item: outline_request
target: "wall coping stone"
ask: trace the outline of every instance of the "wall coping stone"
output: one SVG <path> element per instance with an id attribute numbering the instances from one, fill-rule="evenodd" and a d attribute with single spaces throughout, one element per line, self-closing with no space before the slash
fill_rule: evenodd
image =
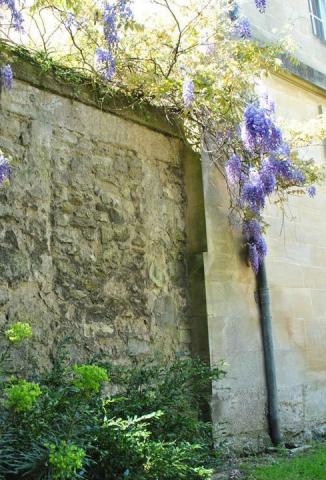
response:
<path id="1" fill-rule="evenodd" d="M 39 89 L 44 90 L 99 109 L 146 127 L 150 129 L 166 135 L 184 140 L 183 130 L 181 124 L 173 113 L 166 111 L 162 108 L 152 105 L 147 101 L 138 99 L 121 91 L 108 91 L 105 98 L 100 98 L 100 84 L 93 82 L 91 78 L 83 75 L 75 74 L 79 82 L 77 86 L 68 81 L 69 75 L 65 81 L 56 71 L 56 66 L 54 63 L 52 69 L 45 71 L 33 56 L 31 52 L 23 47 L 18 47 L 3 41 L 0 41 L 0 59 L 11 64 L 14 72 L 14 78 L 27 83 Z M 70 70 L 57 64 L 58 70 L 69 73 Z"/>

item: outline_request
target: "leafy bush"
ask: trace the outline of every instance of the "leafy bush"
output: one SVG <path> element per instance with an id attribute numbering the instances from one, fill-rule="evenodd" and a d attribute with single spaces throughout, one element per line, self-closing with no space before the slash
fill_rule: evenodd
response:
<path id="1" fill-rule="evenodd" d="M 33 408 L 38 398 L 42 393 L 39 385 L 38 384 L 21 379 L 12 385 L 9 385 L 5 387 L 6 404 L 16 412 L 22 412 L 27 411 Z"/>
<path id="2" fill-rule="evenodd" d="M 209 478 L 211 473 L 210 467 L 215 462 L 210 434 L 210 425 L 201 418 L 201 410 L 210 380 L 219 378 L 222 373 L 219 368 L 212 369 L 198 360 L 177 361 L 166 367 L 153 363 L 127 368 L 122 368 L 96 363 L 78 365 L 72 364 L 59 352 L 56 362 L 50 371 L 28 379 L 3 378 L 0 384 L 2 403 L 0 414 L 0 479 L 9 480 L 24 478 L 28 480 L 70 480 L 75 479 L 104 480 L 118 480 L 128 478 L 135 480 L 192 480 Z M 104 382 L 117 393 L 105 396 L 101 388 Z M 6 335 L 8 342 L 15 343 L 14 339 Z M 26 341 L 24 334 L 19 341 Z"/>
<path id="3" fill-rule="evenodd" d="M 152 422 L 151 427 L 152 437 L 161 440 L 197 442 L 206 445 L 208 449 L 212 442 L 211 435 L 211 425 L 207 420 L 209 389 L 212 381 L 220 378 L 224 373 L 221 366 L 212 368 L 198 359 L 188 359 L 186 360 L 178 360 L 167 366 L 154 362 L 127 368 L 108 366 L 111 382 L 119 387 L 120 394 L 119 401 L 112 404 L 111 410 L 115 416 L 123 416 L 127 415 L 140 416 L 153 411 L 160 411 L 164 414 L 158 419 Z"/>
<path id="4" fill-rule="evenodd" d="M 49 451 L 49 464 L 53 469 L 53 478 L 61 480 L 62 479 L 68 479 L 73 478 L 77 475 L 77 471 L 81 470 L 83 466 L 85 455 L 85 451 L 77 446 L 73 444 L 69 444 L 65 441 L 61 441 L 59 445 L 53 444 L 48 445 Z"/>
<path id="5" fill-rule="evenodd" d="M 108 376 L 106 370 L 96 365 L 74 365 L 73 369 L 74 377 L 73 384 L 78 388 L 86 393 L 92 393 L 90 392 L 98 393 L 101 387 L 101 383 L 108 380 Z"/>

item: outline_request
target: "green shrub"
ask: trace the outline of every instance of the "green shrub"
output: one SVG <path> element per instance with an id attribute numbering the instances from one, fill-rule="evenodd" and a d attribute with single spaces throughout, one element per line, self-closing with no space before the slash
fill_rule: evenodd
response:
<path id="1" fill-rule="evenodd" d="M 101 387 L 101 383 L 108 380 L 108 376 L 106 370 L 96 365 L 74 365 L 73 367 L 74 377 L 73 384 L 78 388 L 86 393 L 94 392 L 95 393 L 99 392 Z"/>
<path id="2" fill-rule="evenodd" d="M 0 479 L 9 480 L 24 478 L 28 480 L 68 480 L 77 479 L 100 480 L 121 480 L 128 478 L 135 480 L 196 480 L 210 478 L 210 468 L 216 460 L 212 447 L 210 424 L 201 417 L 201 408 L 204 402 L 210 380 L 219 378 L 222 372 L 218 368 L 212 369 L 200 361 L 177 361 L 165 367 L 153 363 L 127 368 L 116 368 L 110 365 L 94 364 L 70 365 L 60 353 L 52 370 L 31 379 L 20 379 L 11 384 L 4 378 L 0 386 L 3 398 L 3 407 L 0 411 Z M 100 386 L 109 379 L 118 393 L 110 396 L 104 396 Z"/>
<path id="3" fill-rule="evenodd" d="M 53 471 L 53 479 L 58 480 L 68 480 L 72 478 L 76 477 L 78 471 L 81 471 L 83 464 L 85 456 L 85 451 L 77 446 L 73 444 L 69 444 L 65 441 L 61 441 L 59 445 L 51 444 L 48 446 L 49 450 L 49 464 Z"/>
<path id="4" fill-rule="evenodd" d="M 7 405 L 16 412 L 22 412 L 31 410 L 34 406 L 38 398 L 42 392 L 40 387 L 38 384 L 21 379 L 14 384 L 6 386 L 4 392 L 5 392 L 6 402 Z"/>

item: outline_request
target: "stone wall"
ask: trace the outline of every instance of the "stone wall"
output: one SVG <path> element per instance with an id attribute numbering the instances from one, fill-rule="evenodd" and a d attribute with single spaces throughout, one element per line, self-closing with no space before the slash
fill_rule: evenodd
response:
<path id="1" fill-rule="evenodd" d="M 72 336 L 74 355 L 81 357 L 93 353 L 102 353 L 108 358 L 123 362 L 158 352 L 166 356 L 187 354 L 189 350 L 189 335 L 186 269 L 186 236 L 185 229 L 186 207 L 183 164 L 184 148 L 176 133 L 177 129 L 149 107 L 138 113 L 122 101 L 99 108 L 91 93 L 79 92 L 80 101 L 74 100 L 74 89 L 48 76 L 44 76 L 38 67 L 16 59 L 13 64 L 16 78 L 12 92 L 2 92 L 0 100 L 0 148 L 12 157 L 13 175 L 11 185 L 0 189 L 0 322 L 2 326 L 18 320 L 29 320 L 35 330 L 32 351 L 43 366 L 50 361 L 54 345 L 66 335 Z"/>

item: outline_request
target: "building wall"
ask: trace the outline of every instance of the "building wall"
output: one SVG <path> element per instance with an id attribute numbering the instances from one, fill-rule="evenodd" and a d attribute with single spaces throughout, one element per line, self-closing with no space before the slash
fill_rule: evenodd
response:
<path id="1" fill-rule="evenodd" d="M 13 173 L 11 184 L 0 191 L 0 326 L 7 325 L 14 321 L 29 321 L 34 329 L 33 346 L 29 352 L 42 366 L 47 364 L 58 341 L 67 335 L 73 337 L 73 354 L 80 358 L 93 353 L 101 353 L 112 360 L 121 361 L 159 353 L 165 356 L 188 354 L 190 338 L 187 317 L 185 203 L 182 143 L 159 117 L 146 111 L 131 120 L 125 119 L 127 107 L 113 114 L 96 107 L 74 100 L 73 86 L 65 89 L 56 80 L 43 78 L 39 69 L 13 59 L 16 78 L 12 92 L 2 92 L 0 100 L 0 148 L 12 157 Z M 151 123 L 152 129 L 142 124 Z"/>
<path id="2" fill-rule="evenodd" d="M 266 13 L 262 14 L 256 9 L 254 0 L 239 0 L 242 11 L 249 19 L 252 25 L 255 36 L 259 38 L 271 41 L 276 41 L 289 35 L 294 48 L 295 57 L 305 64 L 321 72 L 326 73 L 326 43 L 318 38 L 313 34 L 310 17 L 308 0 L 267 0 L 267 6 Z"/>
<path id="3" fill-rule="evenodd" d="M 326 356 L 324 346 L 326 342 L 326 249 L 325 245 L 326 223 L 324 212 L 326 207 L 326 188 L 319 185 L 317 198 L 292 198 L 284 213 L 276 206 L 271 204 L 267 209 L 266 220 L 270 225 L 267 238 L 269 252 L 267 260 L 267 267 L 271 298 L 282 432 L 286 436 L 308 434 L 321 424 L 326 423 Z M 228 373 L 223 383 L 214 385 L 212 405 L 217 441 L 228 439 L 241 447 L 249 445 L 256 449 L 268 441 L 266 414 L 266 399 L 260 326 L 255 294 L 256 287 L 254 275 L 248 266 L 242 247 L 241 237 L 237 228 L 231 228 L 228 217 L 228 195 L 223 181 L 207 160 L 203 164 L 208 250 L 205 256 L 205 269 L 210 354 L 213 364 L 222 358 L 228 363 Z M 325 46 L 312 35 L 307 2 L 281 2 L 270 0 L 266 16 L 256 12 L 253 2 L 244 2 L 243 7 L 258 31 L 272 39 L 276 37 L 271 28 L 282 26 L 291 15 L 296 24 L 300 25 L 296 31 L 302 49 L 299 56 L 302 61 L 307 60 L 310 66 L 325 69 Z M 277 105 L 277 116 L 286 123 L 297 122 L 315 119 L 320 111 L 320 105 L 326 110 L 326 92 L 293 75 L 286 74 L 278 77 L 271 77 L 265 81 L 267 88 Z M 320 163 L 325 162 L 325 146 L 321 144 L 300 151 L 302 158 L 313 158 Z"/>

